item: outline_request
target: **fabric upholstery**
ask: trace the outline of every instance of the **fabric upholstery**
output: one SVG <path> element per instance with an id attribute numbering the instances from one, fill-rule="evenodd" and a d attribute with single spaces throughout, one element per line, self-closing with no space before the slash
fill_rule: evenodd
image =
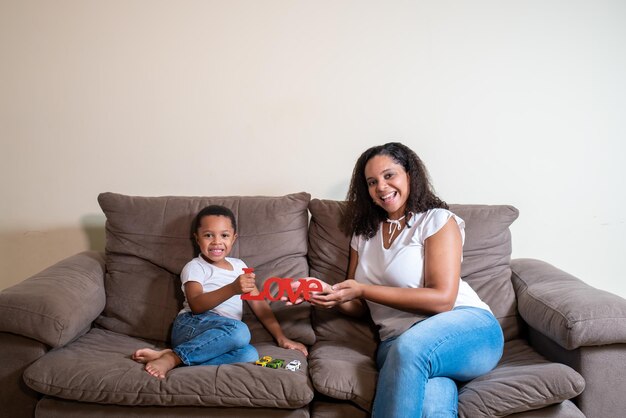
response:
<path id="1" fill-rule="evenodd" d="M 309 205 L 311 216 L 309 228 L 309 247 L 308 258 L 311 276 L 319 278 L 330 284 L 334 284 L 345 280 L 349 257 L 350 241 L 350 235 L 342 227 L 342 219 L 345 213 L 346 207 L 344 202 L 331 200 L 312 199 Z"/>
<path id="2" fill-rule="evenodd" d="M 581 393 L 585 386 L 585 382 L 581 375 L 566 365 L 550 362 L 535 352 L 523 339 L 507 341 L 502 359 L 494 370 L 471 381 L 461 388 L 459 392 L 459 418 L 473 418 L 503 416 L 524 411 L 537 409 L 572 398 Z"/>
<path id="3" fill-rule="evenodd" d="M 350 403 L 333 401 L 333 399 L 325 398 L 321 400 L 314 400 L 311 406 L 311 417 L 316 418 L 366 418 L 371 417 L 369 413 Z"/>
<path id="4" fill-rule="evenodd" d="M 23 372 L 31 363 L 46 353 L 47 348 L 43 343 L 18 335 L 0 332 L 0 417 L 30 417 L 34 416 L 39 394 L 26 386 L 23 382 Z"/>
<path id="5" fill-rule="evenodd" d="M 584 392 L 576 398 L 576 404 L 588 418 L 598 418 L 618 416 L 623 415 L 623 391 L 615 390 L 615 388 L 626 388 L 626 344 L 612 344 L 597 346 L 581 347 L 575 350 L 566 350 L 551 339 L 545 336 L 533 328 L 529 328 L 528 339 L 532 347 L 549 360 L 565 364 L 576 370 L 584 376 L 586 384 Z"/>
<path id="6" fill-rule="evenodd" d="M 365 410 L 371 410 L 371 403 L 374 396 L 378 372 L 374 360 L 377 347 L 377 333 L 374 325 L 370 320 L 353 318 L 342 315 L 334 311 L 314 308 L 313 313 L 317 339 L 309 354 L 309 370 L 313 384 L 319 393 L 335 399 L 351 401 Z"/>
<path id="7" fill-rule="evenodd" d="M 512 418 L 590 418 L 585 416 L 576 406 L 573 402 L 568 400 L 544 408 L 513 414 L 508 417 Z"/>
<path id="8" fill-rule="evenodd" d="M 104 273 L 104 261 L 99 253 L 93 252 L 84 252 L 68 258 L 50 267 L 22 282 L 0 292 L 0 331 L 8 332 L 28 337 L 53 347 L 62 346 L 88 330 L 92 322 L 104 308 L 105 296 L 103 283 Z"/>
<path id="9" fill-rule="evenodd" d="M 248 266 L 255 268 L 258 286 L 262 287 L 264 280 L 270 277 L 299 278 L 308 276 L 308 266 L 306 261 L 308 212 L 307 206 L 311 196 L 305 192 L 279 197 L 136 197 L 104 192 L 97 198 L 106 217 L 106 307 L 97 322 L 100 326 L 119 333 L 162 342 L 168 341 L 173 320 L 181 307 L 183 298 L 179 276 L 184 265 L 195 256 L 191 236 L 191 223 L 198 211 L 210 204 L 224 205 L 234 212 L 238 225 L 238 237 L 230 256 L 243 259 Z M 309 322 L 301 319 L 304 315 L 298 314 L 298 320 L 283 324 L 288 337 L 296 336 L 304 343 L 311 344 L 315 338 Z M 308 306 L 297 307 L 308 312 Z"/>
<path id="10" fill-rule="evenodd" d="M 203 418 L 250 418 L 306 418 L 310 416 L 308 406 L 296 409 L 279 409 L 232 407 L 213 407 L 209 409 L 205 407 L 178 407 L 146 406 L 140 407 L 113 405 L 105 405 L 64 400 L 56 398 L 44 397 L 37 406 L 38 417 L 53 418 L 173 418 L 190 418 L 194 417 Z"/>
<path id="11" fill-rule="evenodd" d="M 367 412 L 351 404 L 347 403 L 334 402 L 328 399 L 316 400 L 312 403 L 311 414 L 311 418 L 366 418 L 370 416 Z M 586 418 L 579 409 L 570 401 L 564 401 L 564 402 L 536 410 L 513 414 L 508 417 L 512 418 Z"/>
<path id="12" fill-rule="evenodd" d="M 531 326 L 552 339 L 566 349 L 570 350 L 583 346 L 592 346 L 616 343 L 626 343 L 626 301 L 619 296 L 592 287 L 571 275 L 543 261 L 527 259 L 519 259 L 512 263 L 513 273 L 512 279 L 517 295 L 520 315 Z"/>
<path id="13" fill-rule="evenodd" d="M 299 408 L 308 404 L 313 398 L 313 389 L 308 378 L 306 358 L 298 351 L 279 348 L 274 344 L 263 343 L 255 345 L 260 355 L 269 355 L 289 361 L 297 359 L 303 362 L 300 370 L 294 372 L 284 369 L 274 369 L 257 366 L 252 363 L 240 363 L 216 366 L 194 366 L 174 368 L 163 380 L 152 377 L 144 370 L 143 365 L 132 360 L 129 355 L 140 348 L 147 346 L 145 341 L 101 329 L 93 329 L 87 334 L 64 347 L 50 352 L 31 365 L 24 373 L 24 380 L 29 387 L 41 393 L 70 400 L 108 404 L 126 405 L 255 407 L 274 408 Z"/>
<path id="14" fill-rule="evenodd" d="M 461 277 L 476 291 L 483 301 L 487 303 L 502 326 L 506 342 L 519 336 L 519 330 L 516 299 L 514 290 L 511 283 L 511 273 L 510 264 L 512 248 L 510 226 L 519 216 L 519 212 L 515 207 L 507 205 L 463 205 L 451 204 L 449 209 L 465 221 L 465 241 L 463 249 L 463 260 L 461 268 Z"/>

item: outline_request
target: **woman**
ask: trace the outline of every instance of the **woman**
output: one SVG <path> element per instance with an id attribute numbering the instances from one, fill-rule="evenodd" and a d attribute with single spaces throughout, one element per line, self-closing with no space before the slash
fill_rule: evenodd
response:
<path id="1" fill-rule="evenodd" d="M 445 203 L 434 194 L 424 165 L 414 152 L 398 142 L 369 148 L 357 160 L 347 198 L 352 235 L 347 281 L 332 286 L 330 293 L 314 295 L 309 302 L 321 307 L 337 307 L 345 313 L 357 316 L 368 312 L 378 327 L 381 341 L 377 355 L 379 375 L 372 417 L 400 417 L 457 416 L 458 393 L 455 381 L 468 381 L 491 370 L 500 359 L 503 347 L 502 329 L 489 308 L 460 277 L 465 222 L 449 211 Z"/>

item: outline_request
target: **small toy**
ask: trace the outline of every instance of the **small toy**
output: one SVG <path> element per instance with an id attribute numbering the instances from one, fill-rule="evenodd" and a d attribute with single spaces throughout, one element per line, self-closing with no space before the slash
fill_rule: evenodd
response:
<path id="1" fill-rule="evenodd" d="M 285 366 L 286 369 L 292 371 L 300 370 L 299 369 L 302 363 L 298 360 L 292 360 L 290 363 Z"/>
<path id="2" fill-rule="evenodd" d="M 267 363 L 266 367 L 277 369 L 283 367 L 284 363 L 284 359 L 280 359 L 276 358 L 278 359 L 274 359 L 268 363 Z"/>
<path id="3" fill-rule="evenodd" d="M 268 363 L 272 361 L 272 357 L 270 356 L 264 356 L 255 362 L 255 364 L 264 367 L 266 367 Z"/>

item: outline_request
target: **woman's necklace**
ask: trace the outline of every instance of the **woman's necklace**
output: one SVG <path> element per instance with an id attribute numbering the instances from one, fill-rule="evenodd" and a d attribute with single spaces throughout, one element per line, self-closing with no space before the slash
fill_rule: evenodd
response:
<path id="1" fill-rule="evenodd" d="M 398 234 L 402 229 L 402 226 L 401 221 L 407 216 L 405 215 L 400 218 L 395 220 L 391 219 L 387 219 L 386 222 L 390 223 L 389 228 L 389 244 L 390 246 L 394 235 L 397 230 Z"/>

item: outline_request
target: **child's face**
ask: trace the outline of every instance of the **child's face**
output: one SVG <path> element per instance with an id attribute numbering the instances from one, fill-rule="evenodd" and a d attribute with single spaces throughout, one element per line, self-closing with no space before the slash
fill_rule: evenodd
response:
<path id="1" fill-rule="evenodd" d="M 237 237 L 234 230 L 230 218 L 226 216 L 213 215 L 209 215 L 203 217 L 195 234 L 196 241 L 199 247 L 201 254 L 206 261 L 221 267 L 225 262 L 225 258 L 230 252 Z"/>

